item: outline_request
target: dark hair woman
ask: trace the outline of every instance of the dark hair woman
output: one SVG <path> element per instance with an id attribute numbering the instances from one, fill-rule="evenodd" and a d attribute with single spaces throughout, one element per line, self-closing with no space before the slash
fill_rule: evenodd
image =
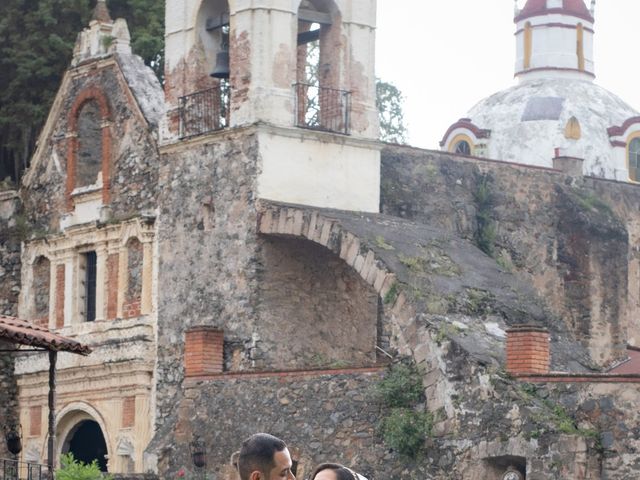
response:
<path id="1" fill-rule="evenodd" d="M 309 480 L 367 480 L 365 477 L 340 464 L 330 463 L 323 463 L 316 467 Z"/>

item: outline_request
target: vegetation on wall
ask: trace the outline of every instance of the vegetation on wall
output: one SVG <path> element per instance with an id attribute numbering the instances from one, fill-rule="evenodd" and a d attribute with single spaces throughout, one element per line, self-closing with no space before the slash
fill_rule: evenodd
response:
<path id="1" fill-rule="evenodd" d="M 492 217 L 492 212 L 494 205 L 494 195 L 492 189 L 492 178 L 487 174 L 481 174 L 477 176 L 476 188 L 473 194 L 476 205 L 476 216 L 477 228 L 474 241 L 478 247 L 489 256 L 494 256 L 496 233 L 495 223 Z"/>
<path id="2" fill-rule="evenodd" d="M 379 431 L 388 446 L 402 455 L 412 458 L 418 456 L 424 445 L 426 438 L 430 436 L 433 424 L 433 417 L 425 408 L 424 388 L 421 373 L 414 363 L 407 360 L 391 365 L 385 376 L 375 387 L 375 397 L 383 412 L 379 425 Z"/>

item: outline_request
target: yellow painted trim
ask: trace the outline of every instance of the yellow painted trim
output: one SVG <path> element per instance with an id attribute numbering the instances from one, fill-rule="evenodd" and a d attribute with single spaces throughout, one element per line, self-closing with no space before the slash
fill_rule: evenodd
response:
<path id="1" fill-rule="evenodd" d="M 578 69 L 581 71 L 585 71 L 584 42 L 584 28 L 581 22 L 577 26 L 577 43 L 576 47 L 577 49 Z"/>
<path id="2" fill-rule="evenodd" d="M 529 69 L 531 65 L 532 49 L 532 26 L 530 22 L 526 22 L 524 29 L 524 60 L 523 69 Z"/>
<path id="3" fill-rule="evenodd" d="M 568 121 L 565 127 L 565 138 L 569 139 L 578 140 L 581 138 L 581 127 L 579 122 L 575 116 L 572 116 Z"/>
<path id="4" fill-rule="evenodd" d="M 631 133 L 625 142 L 627 142 L 626 149 L 625 157 L 629 181 L 636 183 L 640 182 L 640 178 L 635 179 L 631 178 L 629 151 L 630 145 L 633 139 L 640 138 L 640 131 Z"/>
<path id="5" fill-rule="evenodd" d="M 449 143 L 448 151 L 451 153 L 455 153 L 455 148 L 457 144 L 461 141 L 466 141 L 470 147 L 470 155 L 474 155 L 475 145 L 472 139 L 468 135 L 460 133 L 456 135 Z"/>

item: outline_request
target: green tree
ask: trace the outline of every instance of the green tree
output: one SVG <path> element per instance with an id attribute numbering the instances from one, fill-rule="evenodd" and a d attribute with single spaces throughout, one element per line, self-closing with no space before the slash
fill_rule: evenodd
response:
<path id="1" fill-rule="evenodd" d="M 63 74 L 70 62 L 76 36 L 89 22 L 96 0 L 0 0 L 0 182 L 7 176 L 19 178 L 33 153 L 36 139 L 49 111 Z M 113 18 L 123 17 L 129 22 L 134 52 L 142 56 L 161 78 L 163 64 L 164 2 L 157 0 L 107 0 Z"/>
<path id="2" fill-rule="evenodd" d="M 380 140 L 385 142 L 402 144 L 406 143 L 407 130 L 404 121 L 403 105 L 404 101 L 404 97 L 398 88 L 390 83 L 377 79 L 376 82 L 376 102 L 379 114 L 380 130 Z"/>
<path id="3" fill-rule="evenodd" d="M 34 148 L 35 140 L 50 107 L 62 74 L 70 59 L 75 37 L 89 18 L 90 10 L 86 0 L 1 0 L 0 5 L 0 146 L 0 161 L 4 168 L 0 169 L 3 179 L 7 174 L 17 177 L 26 166 Z"/>

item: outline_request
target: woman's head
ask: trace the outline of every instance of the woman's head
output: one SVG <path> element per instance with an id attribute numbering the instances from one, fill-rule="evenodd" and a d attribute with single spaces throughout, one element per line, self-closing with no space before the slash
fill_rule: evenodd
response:
<path id="1" fill-rule="evenodd" d="M 349 469 L 339 464 L 325 463 L 320 465 L 316 468 L 311 476 L 311 480 L 358 480 L 355 474 Z"/>

